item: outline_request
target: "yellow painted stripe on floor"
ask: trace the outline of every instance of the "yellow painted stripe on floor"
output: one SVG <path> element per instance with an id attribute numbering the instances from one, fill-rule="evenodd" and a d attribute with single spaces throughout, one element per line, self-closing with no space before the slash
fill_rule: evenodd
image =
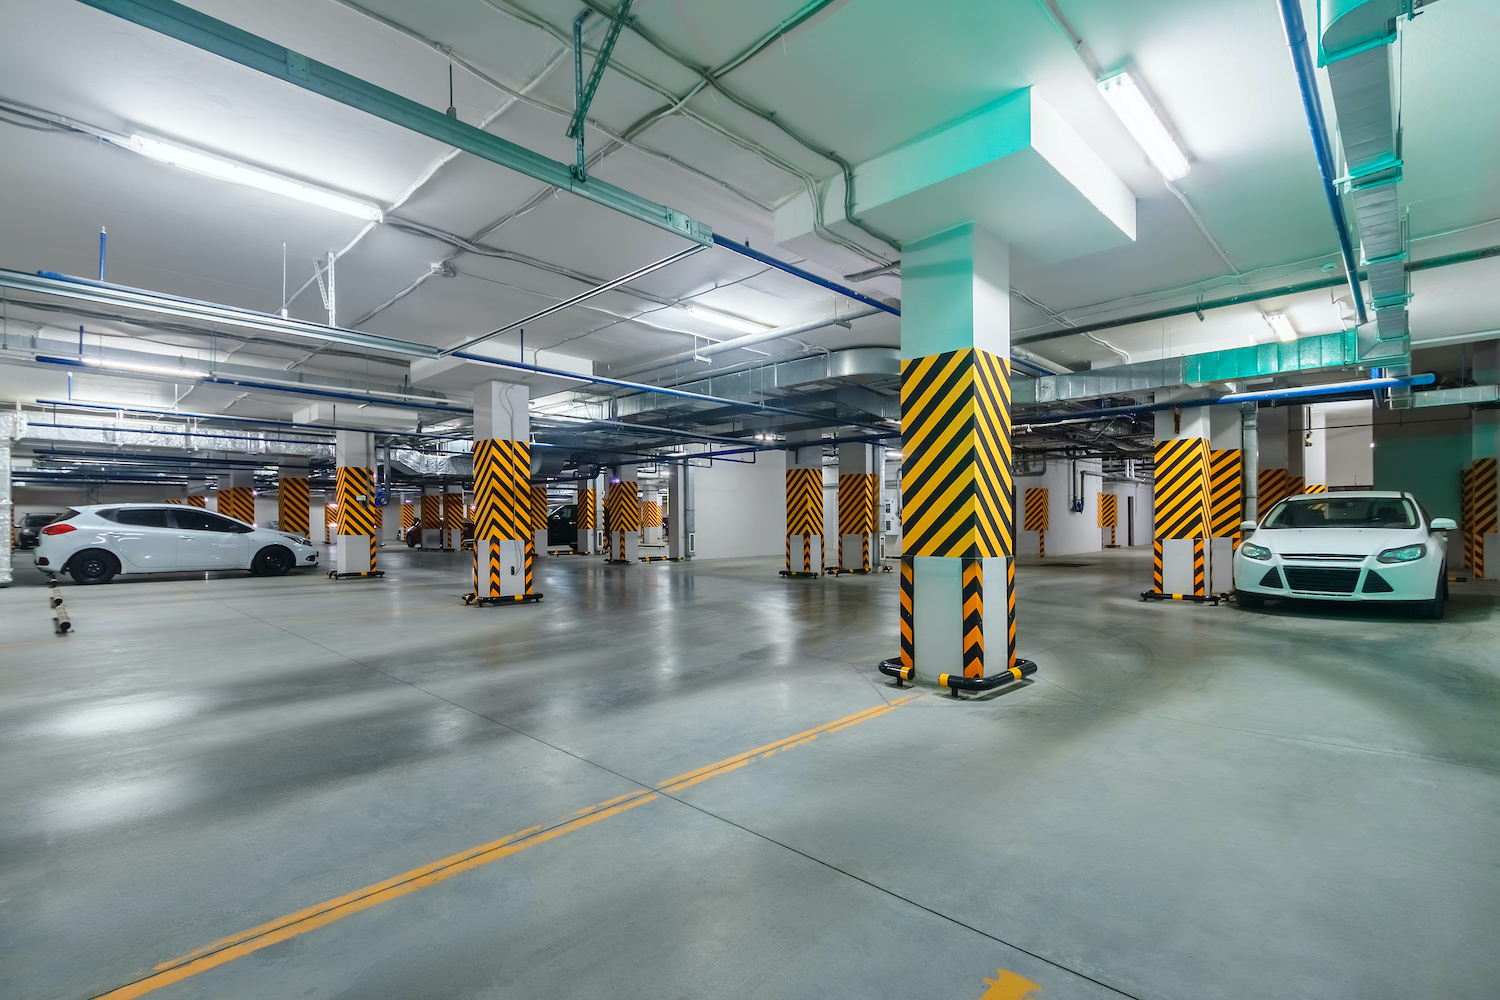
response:
<path id="1" fill-rule="evenodd" d="M 156 974 L 96 996 L 93 1000 L 130 1000 L 268 947 L 480 866 L 496 861 L 660 798 L 656 793 L 644 788 L 576 811 L 565 822 L 553 827 L 534 826 L 268 922 L 230 936 L 154 967 Z M 658 786 L 662 792 L 678 791 L 749 764 L 755 760 L 811 742 L 823 734 L 834 732 L 883 715 L 917 696 L 909 696 L 887 704 L 876 706 L 673 778 Z"/>

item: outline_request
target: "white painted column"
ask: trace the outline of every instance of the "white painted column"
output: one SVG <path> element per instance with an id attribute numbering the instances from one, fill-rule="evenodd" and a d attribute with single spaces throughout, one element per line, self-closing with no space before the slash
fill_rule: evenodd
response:
<path id="1" fill-rule="evenodd" d="M 691 558 L 695 531 L 695 516 L 693 490 L 693 470 L 687 462 L 673 464 L 670 468 L 667 515 L 668 543 L 668 555 L 673 559 Z"/>
<path id="2" fill-rule="evenodd" d="M 12 444 L 24 431 L 26 424 L 25 416 L 18 412 L 0 414 L 0 587 L 9 586 L 13 581 L 12 549 L 14 513 L 12 475 Z"/>
<path id="3" fill-rule="evenodd" d="M 368 474 L 373 467 L 373 433 L 358 431 L 336 431 L 335 446 L 337 466 L 341 469 L 363 469 Z M 373 536 L 368 534 L 339 534 L 336 539 L 336 571 L 340 573 L 361 573 L 373 570 L 371 552 Z M 373 497 L 367 491 L 362 502 L 358 494 L 340 498 L 340 503 L 373 505 Z M 339 516 L 341 523 L 349 516 L 347 511 L 339 510 Z"/>

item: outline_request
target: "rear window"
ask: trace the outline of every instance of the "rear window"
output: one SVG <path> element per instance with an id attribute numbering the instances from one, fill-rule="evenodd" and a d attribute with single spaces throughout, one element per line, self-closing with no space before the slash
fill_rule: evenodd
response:
<path id="1" fill-rule="evenodd" d="M 69 515 L 77 514 L 73 511 L 68 511 L 66 515 L 60 515 L 52 513 L 34 513 L 26 515 L 23 522 L 23 526 L 28 527 L 40 527 L 53 522 L 55 520 L 66 520 Z"/>
<path id="2" fill-rule="evenodd" d="M 47 523 L 70 521 L 79 515 L 79 511 L 72 509 L 68 509 Z"/>
<path id="3" fill-rule="evenodd" d="M 178 529 L 227 533 L 245 533 L 254 529 L 235 521 L 205 511 L 183 506 L 173 508 L 172 512 Z"/>
<path id="4" fill-rule="evenodd" d="M 1309 498 L 1284 501 L 1273 510 L 1264 526 L 1271 529 L 1288 528 L 1415 528 L 1419 523 L 1413 506 L 1407 499 L 1396 497 L 1349 497 L 1345 498 Z"/>
<path id="5" fill-rule="evenodd" d="M 112 519 L 117 523 L 125 525 L 160 528 L 168 528 L 167 510 L 163 508 L 126 508 L 115 511 Z"/>

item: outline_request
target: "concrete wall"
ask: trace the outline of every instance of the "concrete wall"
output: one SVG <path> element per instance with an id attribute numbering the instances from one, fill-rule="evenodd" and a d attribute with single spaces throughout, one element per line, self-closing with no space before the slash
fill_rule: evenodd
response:
<path id="1" fill-rule="evenodd" d="M 1313 404 L 1314 418 L 1312 426 L 1315 438 L 1321 434 L 1324 453 L 1324 482 L 1331 489 L 1342 487 L 1372 487 L 1374 482 L 1373 435 L 1373 404 L 1370 400 Z"/>
<path id="2" fill-rule="evenodd" d="M 1138 547 L 1151 545 L 1154 526 L 1153 489 L 1150 483 L 1109 483 L 1102 492 L 1117 494 L 1117 527 L 1116 535 L 1117 544 L 1123 548 L 1132 543 Z M 1131 511 L 1129 497 L 1134 497 L 1134 531 L 1132 536 L 1128 523 Z M 1106 537 L 1107 529 L 1100 529 L 1101 539 Z"/>
<path id="3" fill-rule="evenodd" d="M 1049 490 L 1049 527 L 1046 533 L 1046 554 L 1052 556 L 1101 551 L 1101 532 L 1098 526 L 1097 493 L 1102 492 L 1099 460 L 1081 460 L 1075 463 L 1064 460 L 1048 464 L 1043 475 L 1016 478 L 1017 542 L 1018 555 L 1035 556 L 1039 550 L 1039 532 L 1022 530 L 1026 489 L 1041 487 Z M 1069 510 L 1070 478 L 1076 473 L 1083 473 L 1082 495 L 1085 507 L 1080 514 Z M 1076 485 L 1071 492 L 1078 492 Z"/>
<path id="4" fill-rule="evenodd" d="M 709 559 L 756 556 L 784 556 L 786 515 L 785 494 L 786 455 L 782 452 L 760 452 L 752 465 L 718 460 L 710 468 L 695 468 L 695 559 Z"/>
<path id="5" fill-rule="evenodd" d="M 1468 406 L 1447 406 L 1408 410 L 1374 409 L 1373 485 L 1380 490 L 1405 490 L 1413 493 L 1433 517 L 1459 518 L 1461 510 L 1461 471 L 1471 461 L 1472 439 L 1472 420 Z"/>

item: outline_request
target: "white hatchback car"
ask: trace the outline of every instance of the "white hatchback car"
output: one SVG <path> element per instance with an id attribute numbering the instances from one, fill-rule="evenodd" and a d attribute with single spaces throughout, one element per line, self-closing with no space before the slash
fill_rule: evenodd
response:
<path id="1" fill-rule="evenodd" d="M 1412 603 L 1429 618 L 1442 618 L 1447 594 L 1447 540 L 1443 532 L 1457 528 L 1453 519 L 1432 519 L 1410 493 L 1365 491 L 1306 494 L 1279 502 L 1257 527 L 1246 521 L 1243 539 L 1233 559 L 1236 600 L 1241 607 L 1256 608 L 1272 597 L 1340 601 Z"/>
<path id="2" fill-rule="evenodd" d="M 40 530 L 35 565 L 49 573 L 67 572 L 80 584 L 106 583 L 118 574 L 237 569 L 268 576 L 281 575 L 298 566 L 316 566 L 319 552 L 306 537 L 258 528 L 241 521 L 187 505 L 110 504 L 74 507 Z"/>

